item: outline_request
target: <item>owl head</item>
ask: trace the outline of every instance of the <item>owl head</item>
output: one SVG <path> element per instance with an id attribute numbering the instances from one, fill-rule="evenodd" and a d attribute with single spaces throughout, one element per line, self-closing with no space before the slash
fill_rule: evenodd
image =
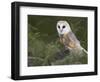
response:
<path id="1" fill-rule="evenodd" d="M 66 34 L 71 31 L 70 25 L 69 25 L 67 21 L 66 21 L 60 20 L 62 21 L 58 21 L 56 27 L 59 35 Z"/>

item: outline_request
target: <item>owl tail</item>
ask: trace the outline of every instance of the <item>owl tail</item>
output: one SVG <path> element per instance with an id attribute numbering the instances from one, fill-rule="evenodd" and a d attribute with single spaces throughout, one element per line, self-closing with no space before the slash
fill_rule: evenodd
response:
<path id="1" fill-rule="evenodd" d="M 80 45 L 79 44 L 78 49 L 87 54 L 88 54 L 87 50 L 85 49 Z"/>
<path id="2" fill-rule="evenodd" d="M 89 53 L 82 47 L 81 47 L 83 51 L 87 54 Z"/>

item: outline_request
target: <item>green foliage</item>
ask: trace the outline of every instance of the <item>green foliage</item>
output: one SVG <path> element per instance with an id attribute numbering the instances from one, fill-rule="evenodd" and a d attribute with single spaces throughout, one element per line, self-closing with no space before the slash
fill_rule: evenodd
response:
<path id="1" fill-rule="evenodd" d="M 87 54 L 83 53 L 79 54 L 70 54 L 66 56 L 64 56 L 66 57 L 61 60 L 58 60 L 52 64 L 55 65 L 65 65 L 78 64 L 87 64 Z"/>
<path id="2" fill-rule="evenodd" d="M 87 54 L 86 54 L 83 52 L 80 54 L 64 53 L 64 49 L 63 45 L 60 44 L 58 39 L 59 39 L 56 28 L 56 25 L 57 21 L 61 20 L 65 20 L 69 22 L 72 30 L 75 34 L 79 40 L 83 48 L 84 47 L 87 51 L 87 18 L 83 17 L 85 18 L 79 17 L 66 17 L 50 16 L 52 17 L 48 16 L 33 16 L 29 15 L 28 18 L 28 66 L 40 66 L 57 65 L 61 65 L 78 64 L 85 64 L 89 63 L 87 61 Z"/>

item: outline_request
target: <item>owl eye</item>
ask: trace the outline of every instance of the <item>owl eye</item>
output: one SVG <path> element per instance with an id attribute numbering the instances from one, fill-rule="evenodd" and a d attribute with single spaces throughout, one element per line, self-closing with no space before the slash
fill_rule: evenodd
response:
<path id="1" fill-rule="evenodd" d="M 65 26 L 62 27 L 65 28 Z"/>
<path id="2" fill-rule="evenodd" d="M 60 26 L 57 27 L 60 29 Z"/>

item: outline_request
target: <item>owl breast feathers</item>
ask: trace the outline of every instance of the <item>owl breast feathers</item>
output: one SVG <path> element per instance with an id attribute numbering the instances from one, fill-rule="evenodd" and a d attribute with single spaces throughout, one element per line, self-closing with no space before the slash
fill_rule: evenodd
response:
<path id="1" fill-rule="evenodd" d="M 60 42 L 64 45 L 66 49 L 71 49 L 76 48 L 80 46 L 80 44 L 79 40 L 77 40 L 76 36 L 72 33 L 74 32 L 68 32 L 66 35 L 66 33 L 60 36 Z"/>

